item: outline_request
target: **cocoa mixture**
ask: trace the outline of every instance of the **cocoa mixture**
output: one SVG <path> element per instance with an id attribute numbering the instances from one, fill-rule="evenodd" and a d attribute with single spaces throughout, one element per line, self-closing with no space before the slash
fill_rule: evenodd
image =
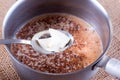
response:
<path id="1" fill-rule="evenodd" d="M 22 44 L 13 44 L 11 45 L 11 49 L 13 53 L 19 61 L 36 70 L 44 72 L 53 73 L 66 73 L 71 72 L 82 69 L 94 62 L 100 55 L 102 52 L 102 46 L 100 38 L 96 31 L 87 23 L 83 20 L 79 18 L 72 15 L 59 13 L 56 13 L 52 14 L 47 14 L 36 17 L 31 20 L 25 25 L 16 33 L 16 37 L 19 39 L 26 39 L 31 40 L 34 34 L 40 31 L 46 30 L 50 28 L 57 29 L 59 29 L 67 31 L 73 35 L 75 41 L 74 42 L 72 46 L 64 51 L 56 54 L 41 54 L 35 51 L 34 50 L 30 45 Z"/>

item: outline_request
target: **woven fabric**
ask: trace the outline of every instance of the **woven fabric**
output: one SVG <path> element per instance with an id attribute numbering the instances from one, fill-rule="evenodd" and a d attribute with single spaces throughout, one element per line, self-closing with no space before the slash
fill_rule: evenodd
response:
<path id="1" fill-rule="evenodd" d="M 120 0 L 98 0 L 103 6 L 107 11 L 110 16 L 113 28 L 113 36 L 111 45 L 107 53 L 108 55 L 108 56 L 116 58 L 120 60 L 120 26 L 119 28 L 120 24 L 120 17 L 119 19 L 120 13 Z M 14 69 L 12 65 L 11 61 L 7 52 L 4 47 L 4 45 L 0 45 L 0 80 L 20 80 L 20 79 L 17 73 Z M 12 6 L 14 2 L 15 4 L 15 0 L 0 0 L 0 27 L 1 25 L 0 30 L 0 36 L 1 38 L 2 25 L 3 19 L 6 13 L 10 7 L 11 6 Z M 91 80 L 120 80 L 108 74 L 102 69 L 100 69 L 97 73 Z"/>

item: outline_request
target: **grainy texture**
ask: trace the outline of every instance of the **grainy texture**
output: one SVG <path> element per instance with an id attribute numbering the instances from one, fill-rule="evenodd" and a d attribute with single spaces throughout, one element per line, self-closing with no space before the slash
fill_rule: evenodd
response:
<path id="1" fill-rule="evenodd" d="M 11 47 L 12 47 L 11 49 L 13 53 L 17 58 L 18 60 L 32 68 L 40 71 L 52 73 L 64 73 L 71 72 L 82 69 L 94 62 L 100 55 L 102 52 L 102 45 L 101 40 L 99 36 L 95 30 L 89 24 L 75 16 L 67 14 L 56 13 L 52 14 L 45 14 L 34 18 L 25 25 L 16 33 L 16 37 L 22 39 L 32 39 L 35 33 L 51 28 L 63 30 L 69 32 L 74 37 L 74 41 L 71 47 L 62 52 L 57 53 L 53 54 L 44 54 L 44 55 L 37 52 L 29 45 L 21 44 L 12 44 Z"/>
<path id="2" fill-rule="evenodd" d="M 120 10 L 119 12 L 120 8 L 120 0 L 98 0 L 105 8 L 108 12 L 111 18 L 113 27 L 113 37 L 111 45 L 108 51 L 108 55 L 112 57 L 116 58 L 120 60 Z M 13 67 L 12 66 L 10 59 L 8 56 L 8 55 L 5 49 L 4 48 L 3 44 L 1 47 L 0 45 L 0 80 L 20 80 L 18 75 L 16 73 Z M 2 26 L 3 17 L 4 17 L 8 9 L 15 1 L 16 0 L 0 0 L 0 26 Z M 105 72 L 104 70 L 100 69 L 100 71 L 90 80 L 120 80 L 118 79 L 117 79 L 114 77 L 106 73 Z M 1 34 L 1 28 L 0 30 L 0 36 Z"/>

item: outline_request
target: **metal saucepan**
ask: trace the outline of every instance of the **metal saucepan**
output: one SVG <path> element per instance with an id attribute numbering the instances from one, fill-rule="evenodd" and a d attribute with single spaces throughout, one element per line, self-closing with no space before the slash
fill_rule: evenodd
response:
<path id="1" fill-rule="evenodd" d="M 19 62 L 14 56 L 11 52 L 10 47 L 10 45 L 5 45 L 8 52 L 12 60 L 14 66 L 16 70 L 20 76 L 22 80 L 89 80 L 98 70 L 97 66 L 98 67 L 104 68 L 106 72 L 116 76 L 116 77 L 120 78 L 120 70 L 117 68 L 120 68 L 120 61 L 117 60 L 112 58 L 112 59 L 106 56 L 105 54 L 107 50 L 109 47 L 111 39 L 111 25 L 110 20 L 107 13 L 101 5 L 95 0 L 38 0 L 18 0 L 10 9 L 7 14 L 4 21 L 3 26 L 3 38 L 6 39 L 10 39 L 14 37 L 14 33 L 27 21 L 36 16 L 46 13 L 55 13 L 53 12 L 62 13 L 68 13 L 79 17 L 83 19 L 93 26 L 99 34 L 101 39 L 102 39 L 103 49 L 104 50 L 100 57 L 93 63 L 89 66 L 81 70 L 79 70 L 75 72 L 60 74 L 56 74 L 41 72 L 34 70 Z"/>

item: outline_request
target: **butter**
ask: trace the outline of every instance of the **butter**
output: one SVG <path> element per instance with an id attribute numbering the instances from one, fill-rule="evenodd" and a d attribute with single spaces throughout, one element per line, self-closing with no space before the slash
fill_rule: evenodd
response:
<path id="1" fill-rule="evenodd" d="M 66 45 L 70 40 L 70 38 L 64 33 L 58 30 L 52 29 L 51 28 L 48 30 L 51 37 L 42 39 L 37 39 L 37 40 L 41 47 L 48 51 L 60 52 L 60 51 L 64 50 L 64 49 Z M 39 33 L 38 32 L 38 34 L 39 34 Z"/>

